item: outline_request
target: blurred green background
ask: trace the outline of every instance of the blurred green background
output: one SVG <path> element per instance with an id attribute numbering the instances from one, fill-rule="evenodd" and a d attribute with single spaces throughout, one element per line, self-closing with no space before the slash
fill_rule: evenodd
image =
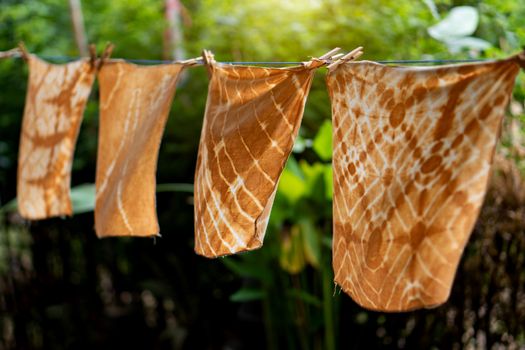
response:
<path id="1" fill-rule="evenodd" d="M 116 238 L 98 240 L 94 234 L 89 185 L 94 182 L 98 120 L 98 90 L 95 85 L 86 111 L 75 154 L 72 182 L 81 209 L 72 218 L 27 222 L 4 207 L 0 219 L 0 349 L 88 349 L 99 348 L 212 349 L 350 349 L 375 348 L 514 349 L 525 348 L 525 117 L 524 113 L 525 79 L 520 72 L 505 122 L 490 188 L 481 215 L 461 261 L 449 302 L 438 308 L 398 314 L 373 313 L 358 306 L 334 285 L 331 264 L 331 138 L 330 107 L 324 81 L 325 69 L 319 69 L 310 93 L 299 138 L 282 177 L 263 249 L 238 256 L 209 260 L 193 253 L 193 213 L 191 189 L 208 82 L 204 67 L 189 69 L 177 92 L 160 151 L 158 174 L 158 212 L 162 237 L 155 240 Z M 337 45 L 348 51 L 362 44 L 366 59 L 375 60 L 503 57 L 518 52 L 525 43 L 525 2 L 512 0 L 303 0 L 259 0 L 245 1 L 192 0 L 179 2 L 176 8 L 179 56 L 197 57 L 204 47 L 213 51 L 218 61 L 299 61 L 321 55 Z M 168 28 L 164 0 L 84 0 L 82 7 L 87 37 L 100 51 L 108 40 L 116 44 L 113 57 L 155 59 L 166 57 L 165 32 Z M 30 51 L 43 56 L 78 56 L 68 0 L 0 0 L 0 50 L 10 49 L 23 39 Z M 20 59 L 0 60 L 0 206 L 15 198 L 17 151 L 28 69 Z"/>

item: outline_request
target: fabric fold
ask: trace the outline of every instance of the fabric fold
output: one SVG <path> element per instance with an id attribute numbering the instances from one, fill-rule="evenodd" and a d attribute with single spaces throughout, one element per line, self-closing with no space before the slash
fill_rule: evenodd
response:
<path id="1" fill-rule="evenodd" d="M 336 283 L 358 303 L 369 309 L 385 311 L 404 311 L 437 306 L 447 300 L 459 261 L 483 202 L 504 110 L 509 100 L 519 68 L 515 58 L 493 62 L 451 66 L 410 68 L 386 66 L 366 61 L 343 64 L 328 75 L 327 82 L 332 106 L 333 124 L 334 216 L 333 263 Z"/>
<path id="2" fill-rule="evenodd" d="M 316 67 L 306 65 L 292 68 L 270 68 L 209 64 L 211 79 L 209 84 L 208 97 L 198 153 L 195 178 L 195 253 L 208 257 L 216 257 L 258 248 L 262 245 L 279 178 L 291 151 L 300 126 L 305 104 Z"/>
<path id="3" fill-rule="evenodd" d="M 104 64 L 100 70 L 98 76 L 100 87 L 100 118 L 96 180 L 95 229 L 98 237 L 117 236 L 159 236 L 159 228 L 156 212 L 156 171 L 158 154 L 162 136 L 175 92 L 178 78 L 184 66 L 180 64 L 169 64 L 154 66 L 139 66 L 122 61 L 113 61 Z"/>
<path id="4" fill-rule="evenodd" d="M 18 159 L 17 190 L 17 200 L 19 213 L 22 217 L 35 220 L 67 215 L 72 215 L 72 206 L 70 196 L 71 172 L 74 150 L 84 111 L 95 77 L 95 69 L 87 59 L 59 65 L 50 64 L 33 55 L 27 55 L 29 70 L 28 87 L 23 118 Z"/>

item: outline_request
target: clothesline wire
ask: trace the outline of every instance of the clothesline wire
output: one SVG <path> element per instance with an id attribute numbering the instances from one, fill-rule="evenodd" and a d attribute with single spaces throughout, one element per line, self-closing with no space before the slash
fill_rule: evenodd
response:
<path id="1" fill-rule="evenodd" d="M 460 63 L 466 63 L 490 61 L 494 59 L 421 59 L 419 60 L 384 60 L 376 61 L 377 63 L 386 64 L 437 64 Z M 222 64 L 241 65 L 298 65 L 304 62 L 296 61 L 225 61 L 223 62 L 217 62 Z M 175 61 L 169 60 L 139 59 L 122 59 L 128 62 L 140 64 L 162 64 L 171 63 Z M 65 56 L 48 56 L 44 55 L 39 57 L 47 60 L 65 62 L 72 61 L 80 58 L 79 57 Z"/>

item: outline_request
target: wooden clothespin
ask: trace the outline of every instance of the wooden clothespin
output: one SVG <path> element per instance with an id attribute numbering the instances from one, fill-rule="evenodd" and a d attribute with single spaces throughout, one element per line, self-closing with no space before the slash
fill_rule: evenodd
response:
<path id="1" fill-rule="evenodd" d="M 204 64 L 215 64 L 216 62 L 213 54 L 211 51 L 204 49 L 201 56 L 204 62 Z"/>
<path id="2" fill-rule="evenodd" d="M 208 76 L 211 78 L 212 71 L 213 67 L 216 63 L 213 53 L 211 51 L 204 49 L 201 56 L 203 61 L 206 66 L 208 70 Z"/>
<path id="3" fill-rule="evenodd" d="M 338 47 L 336 47 L 323 55 L 317 58 L 318 57 L 312 57 L 310 61 L 306 62 L 303 63 L 303 66 L 313 69 L 326 65 L 331 63 L 333 59 L 333 55 L 340 50 L 342 50 Z"/>
<path id="4" fill-rule="evenodd" d="M 104 63 L 108 61 L 111 55 L 115 45 L 110 42 L 108 42 L 103 52 L 101 57 L 98 61 L 98 67 L 96 68 L 100 69 Z"/>
<path id="5" fill-rule="evenodd" d="M 24 43 L 22 42 L 20 42 L 18 46 L 19 50 L 20 53 L 22 58 L 26 61 L 29 59 L 29 55 L 30 55 Z"/>
<path id="6" fill-rule="evenodd" d="M 337 60 L 328 65 L 327 69 L 328 68 L 330 72 L 334 70 L 341 64 L 349 61 L 354 60 L 361 56 L 363 53 L 363 47 L 357 47 L 357 48 L 348 53 Z"/>
<path id="7" fill-rule="evenodd" d="M 96 46 L 93 44 L 89 44 L 90 63 L 92 67 L 92 68 L 96 68 L 97 60 Z"/>
<path id="8" fill-rule="evenodd" d="M 334 54 L 341 50 L 341 48 L 337 47 L 333 49 L 326 53 L 320 57 L 318 58 L 322 60 L 327 60 L 332 58 Z"/>
<path id="9" fill-rule="evenodd" d="M 197 57 L 181 61 L 175 62 L 186 66 L 192 66 L 196 65 L 200 63 L 200 61 L 203 61 L 203 57 L 202 56 L 198 56 L 200 57 Z"/>

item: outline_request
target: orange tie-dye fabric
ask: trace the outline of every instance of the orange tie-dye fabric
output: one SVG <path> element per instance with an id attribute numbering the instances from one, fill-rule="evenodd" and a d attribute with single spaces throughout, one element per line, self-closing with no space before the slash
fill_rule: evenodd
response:
<path id="1" fill-rule="evenodd" d="M 195 178 L 195 252 L 206 257 L 215 257 L 258 248 L 262 245 L 279 178 L 291 150 L 301 122 L 305 103 L 315 70 L 316 63 L 302 67 L 274 69 L 257 67 L 218 65 L 210 65 L 211 76 L 204 122 L 201 135 Z"/>
<path id="2" fill-rule="evenodd" d="M 98 237 L 115 236 L 152 236 L 159 235 L 159 227 L 156 214 L 156 181 L 155 177 L 159 147 L 175 91 L 178 78 L 184 66 L 179 64 L 170 64 L 154 66 L 139 66 L 121 61 L 103 64 L 98 75 L 100 87 L 100 120 L 96 180 L 95 228 Z"/>
<path id="3" fill-rule="evenodd" d="M 73 214 L 70 196 L 70 184 L 72 163 L 75 146 L 85 107 L 95 76 L 95 69 L 87 59 L 60 65 L 51 64 L 41 60 L 33 55 L 28 55 L 29 77 L 21 134 L 18 161 L 17 192 L 18 209 L 21 216 L 33 220 Z"/>
<path id="4" fill-rule="evenodd" d="M 457 266 L 482 204 L 501 123 L 519 68 L 514 58 L 497 62 L 452 66 L 417 68 L 391 67 L 369 62 L 342 64 L 327 77 L 333 116 L 334 222 L 333 263 L 336 283 L 358 303 L 369 309 L 385 311 L 403 311 L 442 304 L 448 298 Z"/>

